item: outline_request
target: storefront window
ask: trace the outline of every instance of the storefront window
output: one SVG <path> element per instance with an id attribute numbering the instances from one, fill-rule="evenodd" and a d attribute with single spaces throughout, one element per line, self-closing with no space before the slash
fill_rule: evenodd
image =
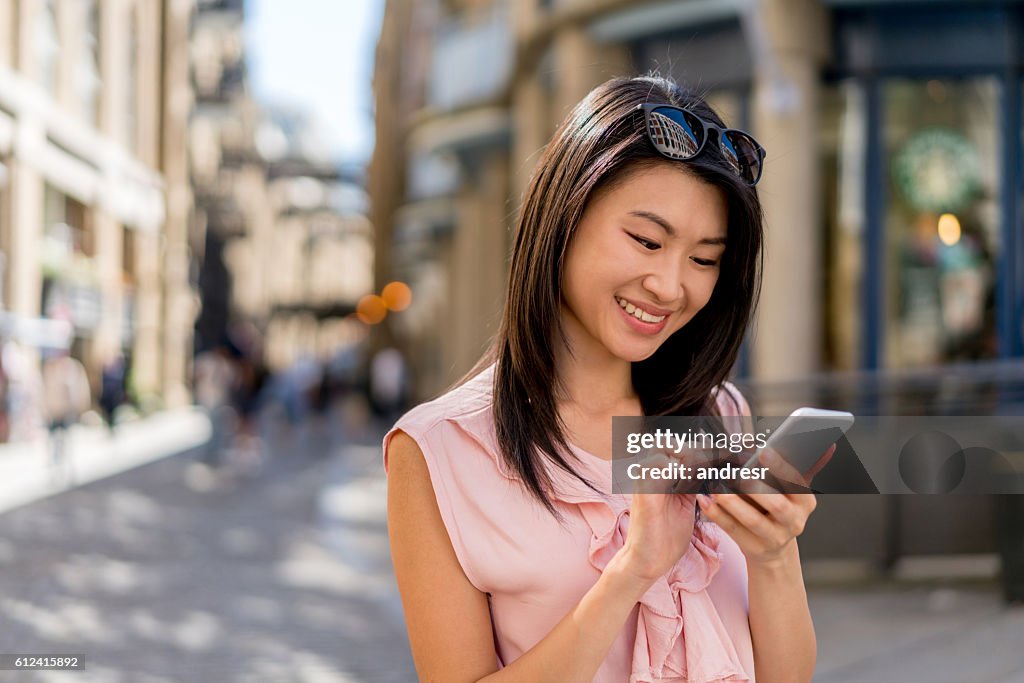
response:
<path id="1" fill-rule="evenodd" d="M 68 320 L 75 326 L 76 334 L 90 336 L 99 323 L 100 309 L 100 294 L 96 281 L 95 263 L 92 258 L 91 231 L 87 230 L 86 207 L 48 184 L 44 191 L 43 217 L 45 229 L 42 247 L 42 269 L 44 278 L 41 296 L 41 308 L 45 317 Z"/>
<path id="2" fill-rule="evenodd" d="M 852 80 L 823 88 L 821 104 L 821 166 L 824 172 L 822 184 L 826 231 L 825 236 L 825 254 L 824 303 L 825 339 L 824 358 L 826 367 L 835 370 L 853 370 L 861 365 L 862 279 L 863 275 L 864 235 L 866 227 L 864 182 L 865 178 L 865 153 L 867 148 L 866 113 L 863 88 Z"/>
<path id="3" fill-rule="evenodd" d="M 915 367 L 994 357 L 997 353 L 994 290 L 999 239 L 999 87 L 994 77 L 957 80 L 888 80 L 882 88 L 882 103 L 884 120 L 887 196 L 885 222 L 885 360 L 889 368 Z"/>
<path id="4" fill-rule="evenodd" d="M 138 244 L 135 230 L 127 227 L 122 227 L 122 261 L 121 266 L 122 276 L 122 314 L 121 337 L 122 348 L 131 349 L 133 345 L 136 315 L 135 304 Z"/>

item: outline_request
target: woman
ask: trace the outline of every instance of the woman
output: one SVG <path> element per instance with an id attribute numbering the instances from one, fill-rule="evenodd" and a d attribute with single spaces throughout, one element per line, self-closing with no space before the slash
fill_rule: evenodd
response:
<path id="1" fill-rule="evenodd" d="M 384 438 L 391 549 L 416 666 L 422 681 L 754 681 L 810 681 L 814 665 L 815 643 L 795 542 L 815 504 L 812 494 L 717 495 L 714 501 L 692 495 L 611 495 L 611 416 L 674 415 L 732 416 L 733 427 L 750 410 L 726 380 L 737 356 L 759 289 L 762 215 L 755 189 L 764 152 L 748 134 L 729 130 L 703 99 L 663 78 L 609 80 L 579 103 L 553 136 L 530 183 L 519 220 L 502 325 L 492 348 L 463 382 L 442 396 L 407 413 Z"/>

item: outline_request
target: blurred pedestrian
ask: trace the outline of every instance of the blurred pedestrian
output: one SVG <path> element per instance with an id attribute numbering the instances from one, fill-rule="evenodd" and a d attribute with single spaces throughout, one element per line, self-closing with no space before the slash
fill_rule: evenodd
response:
<path id="1" fill-rule="evenodd" d="M 401 351 L 392 347 L 387 347 L 378 351 L 372 359 L 370 370 L 370 395 L 371 405 L 376 415 L 382 419 L 387 426 L 391 425 L 405 409 L 409 392 L 409 381 L 407 364 Z"/>
<path id="2" fill-rule="evenodd" d="M 91 395 L 87 374 L 81 362 L 74 358 L 65 350 L 46 351 L 42 371 L 42 381 L 44 414 L 49 433 L 52 472 L 55 479 L 70 478 L 70 466 L 68 450 L 68 431 L 91 406 Z"/>
<path id="3" fill-rule="evenodd" d="M 261 470 L 263 465 L 263 446 L 258 423 L 270 372 L 264 361 L 261 334 L 252 321 L 241 321 L 231 326 L 228 339 L 236 374 L 231 399 L 237 420 L 231 451 L 233 457 L 243 470 L 256 474 Z"/>
<path id="4" fill-rule="evenodd" d="M 334 405 L 331 423 L 337 442 L 357 440 L 366 434 L 370 426 L 369 391 L 369 362 L 364 362 L 366 352 L 365 343 L 361 341 L 347 345 L 338 350 L 328 362 L 329 386 L 330 400 Z"/>
<path id="5" fill-rule="evenodd" d="M 9 398 L 9 383 L 7 371 L 4 365 L 2 352 L 0 355 L 0 442 L 8 442 L 10 431 Z"/>
<path id="6" fill-rule="evenodd" d="M 210 467 L 219 466 L 224 451 L 228 446 L 236 418 L 231 402 L 231 394 L 236 381 L 236 369 L 226 345 L 221 344 L 213 349 L 200 352 L 193 362 L 194 394 L 197 403 L 204 411 L 211 425 L 211 436 L 200 452 L 200 461 Z"/>
<path id="7" fill-rule="evenodd" d="M 320 367 L 311 354 L 303 353 L 293 364 L 282 373 L 282 394 L 288 420 L 290 426 L 295 427 L 307 418 L 314 401 L 320 374 Z"/>
<path id="8" fill-rule="evenodd" d="M 10 428 L 9 435 L 10 441 L 15 442 L 32 440 L 38 432 L 40 418 L 45 423 L 45 410 L 42 404 L 42 380 L 39 362 L 30 357 L 29 351 L 18 341 L 10 339 L 4 342 L 2 349 L 3 363 L 7 376 L 7 408 Z"/>
<path id="9" fill-rule="evenodd" d="M 126 364 L 123 354 L 118 350 L 102 367 L 99 404 L 110 434 L 114 433 L 116 411 L 126 400 Z"/>

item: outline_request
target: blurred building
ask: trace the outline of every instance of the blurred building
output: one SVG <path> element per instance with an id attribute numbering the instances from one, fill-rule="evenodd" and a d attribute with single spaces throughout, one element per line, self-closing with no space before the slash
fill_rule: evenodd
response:
<path id="1" fill-rule="evenodd" d="M 657 70 L 702 90 L 730 123 L 752 130 L 769 151 L 760 192 L 767 214 L 769 256 L 757 330 L 749 345 L 749 373 L 760 379 L 801 377 L 824 370 L 901 369 L 963 361 L 1022 356 L 1023 273 L 1019 214 L 1021 108 L 1019 90 L 1021 12 L 1018 3 L 886 2 L 875 0 L 766 0 L 752 3 L 549 0 L 436 0 L 420 3 L 388 2 L 379 48 L 376 80 L 378 139 L 371 180 L 382 277 L 409 277 L 418 296 L 404 323 L 408 337 L 432 337 L 424 321 L 449 316 L 444 342 L 430 340 L 419 354 L 424 393 L 429 395 L 473 361 L 492 332 L 502 292 L 510 225 L 540 150 L 571 105 L 608 76 Z"/>
<path id="2" fill-rule="evenodd" d="M 375 80 L 377 142 L 370 168 L 371 219 L 378 228 L 376 243 L 378 288 L 391 279 L 407 282 L 414 292 L 414 305 L 389 321 L 413 367 L 420 396 L 436 393 L 475 361 L 497 328 L 503 298 L 513 205 L 509 202 L 513 164 L 510 90 L 515 53 L 513 6 L 505 2 L 427 2 L 417 3 L 387 2 L 378 49 Z"/>
<path id="3" fill-rule="evenodd" d="M 231 244 L 238 239 L 268 243 L 273 224 L 266 181 L 265 164 L 255 147 L 255 134 L 263 115 L 248 90 L 243 34 L 244 8 L 243 0 L 202 0 L 194 17 L 190 38 L 191 73 L 196 99 L 189 127 L 190 172 L 195 195 L 195 218 L 190 237 L 196 260 L 193 264 L 200 293 L 201 310 L 196 321 L 196 351 L 207 350 L 226 340 L 233 316 L 256 314 L 253 303 L 240 312 L 234 302 L 237 289 L 227 254 Z M 258 280 L 255 291 L 247 293 L 261 303 L 265 298 Z"/>
<path id="4" fill-rule="evenodd" d="M 197 97 L 189 133 L 197 213 L 192 235 L 202 307 L 196 326 L 196 351 L 206 350 L 226 341 L 235 322 L 253 322 L 262 337 L 263 359 L 273 369 L 283 369 L 305 354 L 325 359 L 366 332 L 354 315 L 356 300 L 372 289 L 372 232 L 366 216 L 366 198 L 358 177 L 345 177 L 324 153 L 328 146 L 299 112 L 264 107 L 254 101 L 247 78 L 243 35 L 244 7 L 242 0 L 201 0 L 191 33 L 192 75 Z"/>
<path id="5" fill-rule="evenodd" d="M 366 327 L 355 315 L 357 301 L 373 289 L 373 231 L 367 215 L 368 201 L 361 176 L 344 173 L 323 154 L 328 146 L 304 117 L 284 110 L 269 111 L 258 136 L 268 164 L 268 184 L 271 206 L 275 219 L 272 246 L 262 272 L 251 274 L 268 288 L 267 360 L 272 368 L 285 368 L 302 355 L 325 360 L 366 336 Z"/>
<path id="6" fill-rule="evenodd" d="M 376 70 L 377 138 L 370 185 L 377 236 L 378 277 L 404 279 L 413 286 L 413 305 L 395 319 L 415 368 L 420 399 L 437 394 L 472 365 L 497 329 L 515 214 L 541 149 L 571 106 L 608 77 L 658 71 L 703 92 L 730 125 L 751 131 L 768 151 L 759 192 L 766 212 L 767 260 L 758 318 L 739 369 L 765 414 L 782 415 L 800 404 L 845 405 L 869 414 L 1014 411 L 1024 405 L 1024 235 L 1022 231 L 1022 86 L 1024 7 L 1012 1 L 765 0 L 733 3 L 710 0 L 435 0 L 413 3 L 391 0 L 386 7 Z M 901 553 L 992 550 L 995 521 L 991 500 L 915 496 L 902 503 L 846 498 L 810 542 L 816 553 L 864 555 L 890 562 Z M 841 520 L 861 519 L 857 535 L 834 533 Z M 907 376 L 913 388 L 885 393 Z"/>
<path id="7" fill-rule="evenodd" d="M 193 309 L 188 279 L 186 238 L 190 198 L 183 143 L 191 99 L 187 68 L 186 39 L 192 4 L 189 0 L 1 0 L 0 5 L 0 242 L 5 336 L 19 339 L 32 349 L 71 341 L 71 353 L 83 361 L 94 383 L 104 362 L 119 351 L 130 359 L 130 380 L 136 396 L 175 406 L 187 402 L 186 365 L 190 344 Z M 71 340 L 62 339 L 53 319 L 73 329 Z"/>

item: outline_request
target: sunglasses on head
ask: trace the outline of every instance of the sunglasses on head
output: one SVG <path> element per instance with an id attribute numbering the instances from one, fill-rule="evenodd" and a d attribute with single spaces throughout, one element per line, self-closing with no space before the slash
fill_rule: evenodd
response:
<path id="1" fill-rule="evenodd" d="M 754 185 L 760 180 L 765 150 L 754 138 L 744 131 L 720 127 L 699 117 L 686 109 L 670 105 L 643 103 L 636 108 L 644 110 L 646 134 L 658 152 L 671 159 L 684 161 L 695 158 L 703 150 L 712 130 L 717 132 L 719 151 L 739 177 L 749 184 Z"/>

